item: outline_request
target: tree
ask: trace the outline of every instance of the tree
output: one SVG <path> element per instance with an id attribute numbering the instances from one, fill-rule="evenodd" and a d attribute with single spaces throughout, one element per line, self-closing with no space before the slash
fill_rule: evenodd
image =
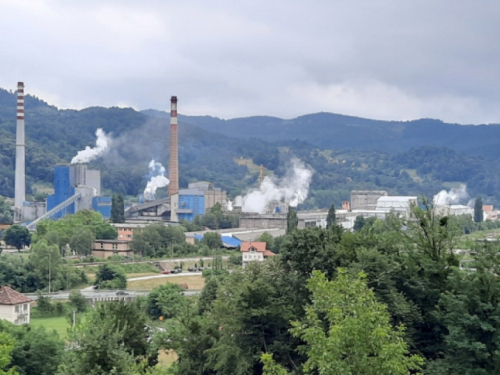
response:
<path id="1" fill-rule="evenodd" d="M 14 340 L 10 335 L 5 332 L 0 332 L 0 375 L 19 375 L 14 369 L 7 370 L 3 370 L 8 366 L 11 361 L 11 353 L 13 349 L 14 345 Z"/>
<path id="2" fill-rule="evenodd" d="M 182 305 L 186 300 L 182 293 L 183 293 L 183 289 L 177 284 L 167 283 L 152 290 L 147 299 L 148 301 L 148 315 L 157 320 L 161 315 L 168 319 L 174 317 L 181 309 Z"/>
<path id="3" fill-rule="evenodd" d="M 38 276 L 44 286 L 47 286 L 58 278 L 62 262 L 62 258 L 59 251 L 58 247 L 53 245 L 49 246 L 45 240 L 43 240 L 33 245 L 29 258 L 29 262 Z M 54 288 L 50 287 L 52 291 Z"/>
<path id="4" fill-rule="evenodd" d="M 404 340 L 404 327 L 400 326 L 393 328 L 385 306 L 376 301 L 374 293 L 367 287 L 364 274 L 360 273 L 357 277 L 352 276 L 344 269 L 339 269 L 337 278 L 333 281 L 328 281 L 325 275 L 318 271 L 313 271 L 313 276 L 308 282 L 308 288 L 312 294 L 312 304 L 306 308 L 305 320 L 293 322 L 292 335 L 303 340 L 306 344 L 303 350 L 307 353 L 308 359 L 304 367 L 306 373 L 317 373 L 321 375 L 352 374 L 381 375 L 406 375 L 421 368 L 424 362 L 422 358 L 416 355 L 409 355 L 408 345 Z M 284 374 L 281 370 L 271 364 L 268 357 L 263 357 L 267 367 L 267 374 Z"/>
<path id="5" fill-rule="evenodd" d="M 47 330 L 43 327 L 36 328 L 26 325 L 20 326 L 16 326 L 5 321 L 0 321 L 0 331 L 10 335 L 14 340 L 14 344 L 11 353 L 11 360 L 8 367 L 16 370 L 19 375 L 29 375 L 33 374 L 46 375 L 51 375 L 55 374 L 60 363 L 62 354 L 64 350 L 64 342 L 54 330 Z M 0 375 L 3 367 L 0 363 Z"/>
<path id="6" fill-rule="evenodd" d="M 137 302 L 126 303 L 122 301 L 99 304 L 89 314 L 88 319 L 83 320 L 70 335 L 70 344 L 64 354 L 63 361 L 58 371 L 58 375 L 86 375 L 90 374 L 101 375 L 110 374 L 131 375 L 136 373 L 131 371 L 137 363 L 143 362 L 148 369 L 157 363 L 158 348 L 151 340 L 151 333 L 146 316 L 142 312 Z"/>
<path id="7" fill-rule="evenodd" d="M 104 264 L 105 265 L 100 265 L 96 273 L 96 278 L 94 284 L 95 287 L 99 287 L 101 289 L 125 289 L 127 285 L 127 280 L 124 272 L 121 271 L 110 265 Z"/>
<path id="8" fill-rule="evenodd" d="M 298 226 L 298 218 L 297 213 L 293 207 L 289 207 L 289 210 L 287 216 L 287 223 L 286 234 L 289 234 L 293 232 Z"/>
<path id="9" fill-rule="evenodd" d="M 91 229 L 87 227 L 84 227 L 74 233 L 71 237 L 69 241 L 69 245 L 72 251 L 76 252 L 79 256 L 87 256 L 91 254 L 94 241 L 95 241 L 94 235 Z"/>
<path id="10" fill-rule="evenodd" d="M 363 216 L 362 215 L 356 216 L 353 228 L 355 230 L 353 231 L 359 232 L 365 225 L 365 220 Z"/>
<path id="11" fill-rule="evenodd" d="M 332 203 L 327 215 L 326 222 L 326 228 L 328 229 L 332 227 L 333 225 L 337 225 L 336 220 L 336 212 L 334 204 Z"/>
<path id="12" fill-rule="evenodd" d="M 221 238 L 219 234 L 215 232 L 208 232 L 206 233 L 205 233 L 201 241 L 200 242 L 205 245 L 212 249 L 219 249 L 223 246 Z"/>
<path id="13" fill-rule="evenodd" d="M 274 248 L 274 239 L 272 235 L 267 232 L 265 232 L 256 240 L 259 242 L 266 242 L 266 249 L 271 250 Z"/>
<path id="14" fill-rule="evenodd" d="M 70 292 L 69 300 L 71 304 L 72 304 L 76 311 L 77 312 L 84 312 L 88 309 L 88 304 L 86 299 L 81 293 L 79 290 L 74 290 Z"/>
<path id="15" fill-rule="evenodd" d="M 478 196 L 475 201 L 474 210 L 474 222 L 478 223 L 483 221 L 483 207 L 482 198 L 479 196 Z"/>
<path id="16" fill-rule="evenodd" d="M 15 247 L 19 251 L 25 247 L 31 245 L 31 235 L 26 227 L 21 226 L 16 224 L 14 224 L 6 230 L 3 237 L 6 244 Z"/>
<path id="17" fill-rule="evenodd" d="M 124 210 L 124 202 L 123 195 L 120 193 L 112 195 L 112 199 L 111 218 L 110 217 L 111 222 L 116 223 L 124 223 L 125 221 Z"/>

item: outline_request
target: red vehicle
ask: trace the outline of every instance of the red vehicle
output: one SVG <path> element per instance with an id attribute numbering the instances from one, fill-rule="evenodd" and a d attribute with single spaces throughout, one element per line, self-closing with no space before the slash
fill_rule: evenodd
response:
<path id="1" fill-rule="evenodd" d="M 160 273 L 164 274 L 171 274 L 171 271 L 169 270 L 165 270 Z"/>

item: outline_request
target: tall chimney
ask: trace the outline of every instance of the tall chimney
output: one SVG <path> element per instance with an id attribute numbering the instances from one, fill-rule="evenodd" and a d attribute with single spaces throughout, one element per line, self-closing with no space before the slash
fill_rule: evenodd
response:
<path id="1" fill-rule="evenodd" d="M 177 97 L 172 95 L 171 100 L 171 107 L 170 130 L 170 150 L 169 171 L 169 175 L 170 183 L 168 189 L 169 196 L 171 196 L 178 193 L 179 189 L 179 178 L 178 155 L 178 133 L 177 110 Z"/>
<path id="2" fill-rule="evenodd" d="M 17 101 L 17 116 L 16 139 L 16 151 L 15 174 L 15 207 L 22 207 L 25 200 L 25 131 L 24 108 L 24 82 L 18 82 Z"/>

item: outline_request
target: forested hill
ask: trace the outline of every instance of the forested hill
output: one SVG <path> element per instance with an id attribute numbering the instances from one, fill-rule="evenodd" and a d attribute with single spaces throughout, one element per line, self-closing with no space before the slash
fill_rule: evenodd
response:
<path id="1" fill-rule="evenodd" d="M 179 116 L 180 186 L 184 187 L 192 180 L 208 180 L 225 189 L 233 196 L 255 186 L 258 176 L 258 165 L 263 164 L 267 174 L 284 175 L 286 162 L 296 155 L 314 169 L 310 195 L 304 206 L 324 208 L 347 199 L 352 189 L 387 189 L 390 194 L 433 195 L 443 188 L 459 183 L 467 183 L 472 196 L 483 194 L 485 202 L 500 203 L 500 163 L 492 158 L 481 157 L 477 154 L 498 155 L 494 134 L 500 126 L 463 126 L 444 124 L 438 121 L 424 120 L 408 123 L 383 122 L 329 114 L 315 114 L 288 121 L 267 117 L 258 117 L 225 121 L 209 117 Z M 26 96 L 27 179 L 28 193 L 33 187 L 52 186 L 54 164 L 68 163 L 78 150 L 95 145 L 95 130 L 101 128 L 112 137 L 109 153 L 93 162 L 101 170 L 104 189 L 135 197 L 143 191 L 148 177 L 148 163 L 153 157 L 168 167 L 169 122 L 167 113 L 149 110 L 141 113 L 129 108 L 111 108 L 93 107 L 80 110 L 61 110 L 35 97 Z M 0 90 L 0 195 L 13 197 L 14 185 L 16 93 Z M 443 137 L 431 136 L 432 131 L 445 134 L 444 128 L 451 128 L 448 145 Z M 237 163 L 242 157 L 248 164 Z M 459 135 L 460 130 L 472 133 Z"/>
<path id="2" fill-rule="evenodd" d="M 317 147 L 328 149 L 375 151 L 394 153 L 425 146 L 447 147 L 474 155 L 500 159 L 500 125 L 461 125 L 444 123 L 438 120 L 428 119 L 422 119 L 411 121 L 380 121 L 329 113 L 317 113 L 286 120 L 273 117 L 259 116 L 226 120 L 208 116 L 180 116 L 184 121 L 197 125 L 206 130 L 240 138 L 254 137 L 271 141 L 279 141 L 300 139 L 308 142 Z M 165 112 L 149 110 L 143 112 L 152 116 L 167 116 Z"/>

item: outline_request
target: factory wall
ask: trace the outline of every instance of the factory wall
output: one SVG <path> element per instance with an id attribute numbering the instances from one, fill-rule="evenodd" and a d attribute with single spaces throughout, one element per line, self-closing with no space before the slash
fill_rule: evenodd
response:
<path id="1" fill-rule="evenodd" d="M 109 219 L 111 216 L 111 212 L 112 198 L 110 197 L 94 197 L 93 200 L 93 210 L 100 213 L 104 218 Z"/>
<path id="2" fill-rule="evenodd" d="M 193 221 L 196 216 L 205 215 L 205 199 L 204 195 L 183 195 L 179 194 L 179 201 L 178 205 L 177 214 L 178 220 L 182 220 Z"/>
<path id="3" fill-rule="evenodd" d="M 64 165 L 56 165 L 54 171 L 54 194 L 47 196 L 47 211 L 49 211 L 75 194 L 75 189 L 71 185 L 71 175 L 70 166 Z M 54 218 L 58 219 L 68 214 L 75 214 L 75 209 L 74 204 L 72 204 L 63 211 L 57 214 Z"/>

